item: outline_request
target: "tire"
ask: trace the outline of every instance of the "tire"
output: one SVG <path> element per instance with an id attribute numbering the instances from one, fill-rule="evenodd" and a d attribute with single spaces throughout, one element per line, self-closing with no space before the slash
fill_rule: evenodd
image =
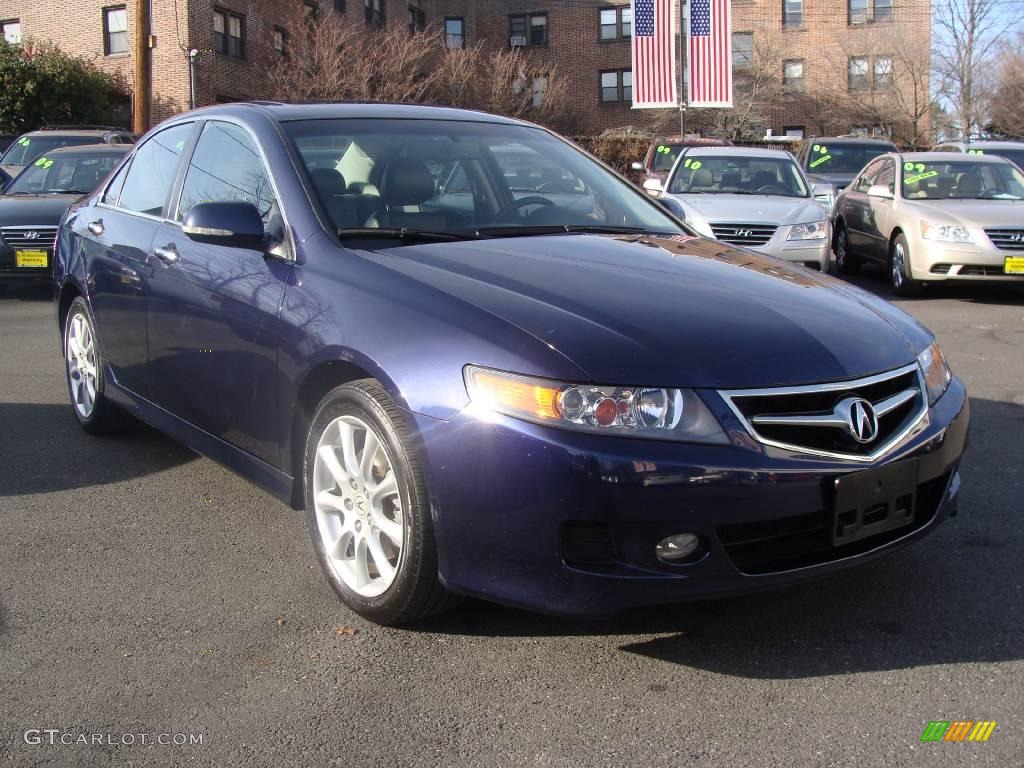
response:
<path id="1" fill-rule="evenodd" d="M 860 270 L 861 262 L 859 258 L 849 252 L 848 236 L 844 225 L 841 224 L 837 226 L 835 238 L 835 266 L 838 273 L 848 275 L 856 274 Z"/>
<path id="2" fill-rule="evenodd" d="M 65 321 L 63 346 L 69 397 L 73 412 L 81 427 L 88 433 L 98 435 L 119 431 L 130 421 L 130 417 L 105 395 L 105 379 L 103 359 L 96 338 L 95 325 L 87 304 L 80 296 L 73 300 Z"/>
<path id="3" fill-rule="evenodd" d="M 923 290 L 921 282 L 913 279 L 908 243 L 904 235 L 900 233 L 891 244 L 888 262 L 889 282 L 894 293 L 900 297 L 912 297 L 919 296 Z"/>
<path id="4" fill-rule="evenodd" d="M 406 625 L 449 609 L 458 599 L 440 585 L 434 528 L 422 467 L 405 417 L 376 380 L 366 379 L 340 386 L 327 394 L 316 408 L 307 437 L 303 465 L 306 515 L 316 557 L 330 584 L 345 605 L 364 618 L 383 625 Z"/>

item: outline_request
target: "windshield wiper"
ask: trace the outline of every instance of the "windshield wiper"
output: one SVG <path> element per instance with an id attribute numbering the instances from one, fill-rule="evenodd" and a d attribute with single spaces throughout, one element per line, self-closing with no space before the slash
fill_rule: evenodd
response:
<path id="1" fill-rule="evenodd" d="M 48 194 L 88 194 L 91 190 L 67 189 L 49 189 L 45 191 Z"/>
<path id="2" fill-rule="evenodd" d="M 417 241 L 422 242 L 446 242 L 475 239 L 473 232 L 467 233 L 444 232 L 404 228 L 338 228 L 337 233 L 339 238 L 374 239 L 396 239 L 405 242 Z"/>
<path id="3" fill-rule="evenodd" d="M 575 225 L 501 226 L 483 227 L 476 230 L 477 235 L 485 237 L 523 237 L 570 233 L 577 234 L 649 234 L 648 230 L 641 227 L 603 225 L 596 224 L 592 225 Z"/>

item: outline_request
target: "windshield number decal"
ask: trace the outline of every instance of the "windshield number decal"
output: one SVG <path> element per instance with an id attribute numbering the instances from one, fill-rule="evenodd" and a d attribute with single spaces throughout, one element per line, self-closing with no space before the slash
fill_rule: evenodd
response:
<path id="1" fill-rule="evenodd" d="M 40 157 L 35 161 L 34 165 L 41 168 L 48 169 L 54 165 L 54 161 L 45 157 Z"/>
<path id="2" fill-rule="evenodd" d="M 814 168 L 832 159 L 831 155 L 828 152 L 827 146 L 823 145 L 815 144 L 812 151 L 820 156 L 809 163 L 808 168 Z"/>
<path id="3" fill-rule="evenodd" d="M 684 162 L 684 167 L 689 169 L 692 171 L 696 171 L 702 167 L 702 162 L 699 160 L 694 160 L 687 158 Z"/>
<path id="4" fill-rule="evenodd" d="M 921 172 L 914 175 L 905 177 L 904 180 L 904 184 L 913 184 L 929 178 L 935 177 L 939 175 L 938 171 L 934 170 Z"/>

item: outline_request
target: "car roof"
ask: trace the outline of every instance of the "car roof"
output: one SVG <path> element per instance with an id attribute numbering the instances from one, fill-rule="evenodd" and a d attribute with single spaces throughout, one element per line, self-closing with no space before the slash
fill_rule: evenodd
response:
<path id="1" fill-rule="evenodd" d="M 121 144 L 88 144 L 84 145 L 65 146 L 53 149 L 46 152 L 47 157 L 51 157 L 68 154 L 86 155 L 95 154 L 99 155 L 120 154 L 126 154 L 133 149 L 133 145 Z"/>
<path id="2" fill-rule="evenodd" d="M 729 140 L 713 137 L 704 137 L 673 135 L 667 136 L 657 136 L 652 140 L 652 144 L 668 144 L 699 147 L 700 146 L 730 146 L 733 144 Z"/>
<path id="3" fill-rule="evenodd" d="M 987 162 L 995 164 L 1009 163 L 1010 161 L 996 155 L 968 155 L 961 153 L 956 153 L 940 151 L 925 151 L 923 152 L 889 153 L 905 161 L 929 162 Z"/>
<path id="4" fill-rule="evenodd" d="M 821 137 L 810 137 L 804 140 L 804 143 L 814 143 L 827 142 L 831 144 L 839 144 L 848 143 L 865 144 L 883 146 L 895 146 L 893 141 L 886 139 L 880 139 L 868 137 L 845 136 L 837 137 L 831 137 L 823 136 Z"/>
<path id="5" fill-rule="evenodd" d="M 278 122 L 325 119 L 421 119 L 478 122 L 536 127 L 528 122 L 477 111 L 435 106 L 368 102 L 350 102 L 310 103 L 255 101 L 215 105 L 190 112 L 185 115 L 200 117 L 211 117 L 219 115 L 243 118 L 261 114 Z"/>
<path id="6" fill-rule="evenodd" d="M 52 130 L 39 130 L 27 132 L 22 136 L 31 136 L 35 137 L 46 136 L 74 136 L 76 137 L 81 136 L 90 137 L 97 136 L 101 137 L 117 133 L 130 134 L 129 130 L 113 129 L 54 129 Z"/>
<path id="7" fill-rule="evenodd" d="M 972 148 L 1010 149 L 1024 149 L 1024 142 L 1008 140 L 979 140 L 969 142 L 968 146 Z"/>
<path id="8" fill-rule="evenodd" d="M 793 159 L 792 153 L 785 149 L 741 147 L 729 146 L 725 147 L 719 146 L 710 146 L 708 147 L 687 147 L 683 154 L 691 154 L 695 150 L 703 154 L 739 157 L 772 158 L 777 159 L 782 158 Z"/>

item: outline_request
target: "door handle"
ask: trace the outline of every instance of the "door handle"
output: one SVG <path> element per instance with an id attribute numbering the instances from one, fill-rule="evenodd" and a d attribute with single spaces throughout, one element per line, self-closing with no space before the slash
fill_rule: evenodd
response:
<path id="1" fill-rule="evenodd" d="M 104 227 L 102 219 L 94 221 L 87 223 L 87 228 L 93 235 L 98 236 L 102 235 L 104 231 Z"/>
<path id="2" fill-rule="evenodd" d="M 179 259 L 179 253 L 173 243 L 162 247 L 155 248 L 153 252 L 156 257 L 166 264 L 169 265 L 176 263 Z"/>

